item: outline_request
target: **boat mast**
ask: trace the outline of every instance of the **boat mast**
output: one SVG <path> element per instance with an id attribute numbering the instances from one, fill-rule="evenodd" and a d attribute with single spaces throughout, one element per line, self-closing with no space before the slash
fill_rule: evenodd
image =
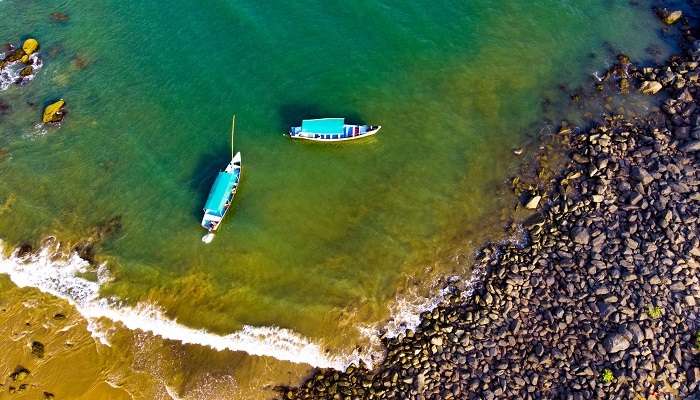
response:
<path id="1" fill-rule="evenodd" d="M 233 160 L 234 154 L 233 139 L 235 127 L 235 115 L 234 113 L 232 120 L 231 139 L 231 157 Z"/>

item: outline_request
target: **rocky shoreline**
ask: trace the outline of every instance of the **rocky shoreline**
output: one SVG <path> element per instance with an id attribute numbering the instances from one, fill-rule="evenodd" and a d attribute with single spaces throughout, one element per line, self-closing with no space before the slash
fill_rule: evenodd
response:
<path id="1" fill-rule="evenodd" d="M 571 157 L 557 178 L 540 184 L 548 189 L 536 195 L 538 211 L 524 222 L 526 244 L 505 243 L 484 247 L 473 267 L 484 275 L 470 297 L 454 286 L 439 306 L 423 316 L 417 329 L 386 341 L 386 359 L 373 370 L 354 365 L 345 371 L 318 370 L 302 386 L 278 388 L 283 399 L 577 399 L 608 398 L 633 399 L 700 398 L 700 168 L 700 42 L 684 22 L 684 55 L 672 57 L 664 66 L 637 68 L 623 55 L 598 86 L 609 83 L 623 93 L 636 91 L 662 99 L 662 106 L 634 119 L 609 113 L 586 131 L 563 126 L 558 135 Z M 661 11 L 658 15 L 665 21 L 672 13 Z"/>

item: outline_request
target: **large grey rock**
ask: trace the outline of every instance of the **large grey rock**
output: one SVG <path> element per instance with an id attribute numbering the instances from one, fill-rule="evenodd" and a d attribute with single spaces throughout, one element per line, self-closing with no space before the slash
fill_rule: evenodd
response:
<path id="1" fill-rule="evenodd" d="M 693 152 L 700 151 L 700 141 L 693 141 L 684 145 L 681 149 L 682 151 L 687 152 Z"/>
<path id="2" fill-rule="evenodd" d="M 646 169 L 639 167 L 634 167 L 631 171 L 630 173 L 632 177 L 633 178 L 641 183 L 646 186 L 647 185 L 653 181 L 653 178 Z"/>
<path id="3" fill-rule="evenodd" d="M 630 347 L 630 342 L 628 338 L 624 335 L 619 333 L 612 333 L 607 336 L 604 340 L 603 344 L 605 349 L 609 353 L 617 353 L 626 350 Z"/>
<path id="4" fill-rule="evenodd" d="M 590 232 L 584 227 L 576 227 L 571 230 L 571 239 L 576 243 L 585 245 L 590 242 Z"/>
<path id="5" fill-rule="evenodd" d="M 663 87 L 661 83 L 654 81 L 645 81 L 640 88 L 640 90 L 643 94 L 648 95 L 653 95 L 659 92 Z"/>

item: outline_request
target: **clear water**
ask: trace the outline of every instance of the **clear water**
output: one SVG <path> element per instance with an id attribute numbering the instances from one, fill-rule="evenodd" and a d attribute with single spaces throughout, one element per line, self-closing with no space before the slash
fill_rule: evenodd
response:
<path id="1" fill-rule="evenodd" d="M 463 245 L 499 228 L 498 214 L 509 202 L 500 193 L 516 160 L 511 151 L 541 129 L 543 96 L 555 103 L 553 115 L 569 101 L 560 84 L 572 89 L 612 62 L 618 48 L 639 61 L 662 56 L 668 51 L 657 31 L 660 27 L 645 0 L 636 5 L 602 0 L 344 1 L 278 1 L 226 0 L 204 3 L 180 0 L 167 2 L 68 0 L 55 4 L 6 0 L 0 2 L 0 40 L 15 42 L 30 35 L 39 39 L 45 66 L 30 84 L 0 92 L 0 99 L 11 106 L 11 112 L 0 116 L 0 146 L 10 154 L 0 160 L 0 204 L 12 197 L 14 205 L 0 215 L 0 237 L 17 244 L 50 234 L 75 242 L 102 221 L 121 215 L 124 230 L 100 249 L 117 279 L 102 290 L 129 302 L 155 302 L 184 324 L 226 334 L 244 325 L 285 327 L 337 350 L 359 342 L 356 326 L 379 323 L 389 316 L 388 304 L 410 286 L 458 268 L 449 260 Z M 236 147 L 243 155 L 243 180 L 236 201 L 212 245 L 201 244 L 201 209 L 216 171 L 228 162 L 230 117 L 237 113 Z M 292 142 L 281 134 L 304 117 L 344 116 L 353 121 L 384 125 L 377 137 L 357 143 L 325 145 Z M 69 115 L 60 128 L 37 129 L 42 104 L 58 97 L 67 100 Z M 67 22 L 53 22 L 48 15 L 58 10 L 71 16 Z"/>

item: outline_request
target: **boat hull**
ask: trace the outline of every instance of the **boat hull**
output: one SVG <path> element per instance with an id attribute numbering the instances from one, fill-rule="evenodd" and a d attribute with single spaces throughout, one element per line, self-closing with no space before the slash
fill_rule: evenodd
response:
<path id="1" fill-rule="evenodd" d="M 342 142 L 356 140 L 366 138 L 375 135 L 381 128 L 381 126 L 377 126 L 372 129 L 366 132 L 352 136 L 342 136 L 335 138 L 327 138 L 324 136 L 333 136 L 330 134 L 307 134 L 302 132 L 288 135 L 293 139 L 302 140 L 318 142 Z"/>
<path id="2" fill-rule="evenodd" d="M 233 187 L 230 193 L 229 200 L 226 207 L 224 209 L 221 216 L 210 214 L 206 210 L 201 223 L 201 226 L 209 232 L 212 233 L 217 231 L 231 206 L 235 197 L 237 190 L 240 185 L 240 182 L 242 171 L 241 155 L 239 151 L 233 158 L 224 171 L 227 173 L 234 173 L 238 170 L 238 182 Z"/>

